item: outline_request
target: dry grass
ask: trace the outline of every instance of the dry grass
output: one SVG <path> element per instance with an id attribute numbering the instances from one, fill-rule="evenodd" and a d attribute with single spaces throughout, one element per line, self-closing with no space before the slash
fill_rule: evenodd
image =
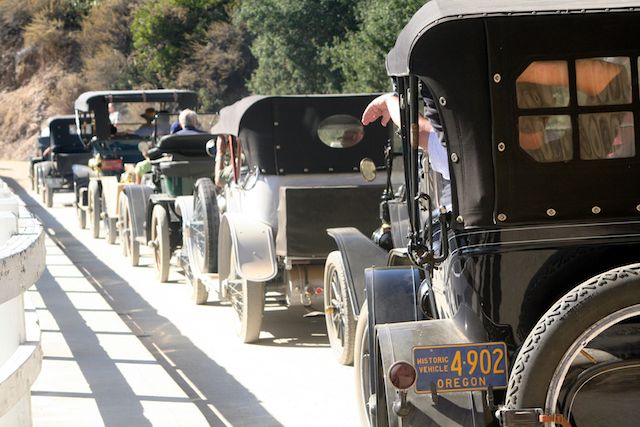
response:
<path id="1" fill-rule="evenodd" d="M 26 84 L 16 90 L 0 92 L 0 159 L 7 160 L 24 160 L 35 154 L 35 142 L 40 130 L 40 126 L 52 115 L 72 113 L 72 104 L 68 104 L 66 108 L 60 105 L 51 105 L 49 101 L 58 91 L 59 84 L 64 74 L 59 67 L 42 71 L 35 76 Z"/>

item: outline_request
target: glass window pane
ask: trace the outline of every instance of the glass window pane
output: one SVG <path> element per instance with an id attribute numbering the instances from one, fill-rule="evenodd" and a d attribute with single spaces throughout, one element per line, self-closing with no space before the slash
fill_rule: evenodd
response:
<path id="1" fill-rule="evenodd" d="M 635 157 L 635 142 L 633 113 L 629 112 L 615 112 L 613 113 L 605 113 L 583 114 L 579 115 L 580 151 L 580 158 L 585 160 Z"/>
<path id="2" fill-rule="evenodd" d="M 346 148 L 354 146 L 360 142 L 364 136 L 364 128 L 360 121 L 356 118 L 349 115 L 340 114 L 331 116 L 325 119 L 319 124 L 317 132 L 320 139 L 324 144 L 332 148 Z"/>
<path id="3" fill-rule="evenodd" d="M 607 58 L 595 58 L 576 60 L 576 82 L 578 93 L 578 104 L 581 106 L 600 105 L 617 105 L 630 103 L 632 94 L 631 83 L 630 60 L 626 57 L 611 57 Z"/>
<path id="4" fill-rule="evenodd" d="M 536 161 L 541 162 L 551 162 L 568 161 L 573 158 L 572 129 L 570 116 L 566 115 L 548 115 L 546 116 L 525 116 L 519 117 L 519 143 L 521 148 Z"/>
<path id="5" fill-rule="evenodd" d="M 524 109 L 556 107 L 565 107 L 569 105 L 570 95 L 569 90 L 568 67 L 566 61 L 533 61 L 520 75 L 516 81 L 517 104 L 519 108 Z"/>

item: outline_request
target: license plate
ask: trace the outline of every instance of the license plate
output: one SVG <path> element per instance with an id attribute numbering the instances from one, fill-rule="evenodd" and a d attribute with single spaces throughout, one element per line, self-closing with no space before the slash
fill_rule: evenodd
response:
<path id="1" fill-rule="evenodd" d="M 434 389 L 437 393 L 460 391 L 487 390 L 490 385 L 493 389 L 506 388 L 508 379 L 507 355 L 505 343 L 494 342 L 486 343 L 439 346 L 414 347 L 414 365 L 417 372 L 416 393 L 431 393 Z"/>
<path id="2" fill-rule="evenodd" d="M 103 159 L 101 162 L 101 169 L 104 171 L 118 171 L 123 169 L 123 163 L 122 159 Z"/>

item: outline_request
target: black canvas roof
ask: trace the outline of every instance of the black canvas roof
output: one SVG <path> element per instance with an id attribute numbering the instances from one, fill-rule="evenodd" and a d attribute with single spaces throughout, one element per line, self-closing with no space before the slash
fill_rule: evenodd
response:
<path id="1" fill-rule="evenodd" d="M 325 145 L 318 136 L 318 126 L 326 119 L 333 116 L 348 115 L 358 122 L 366 106 L 379 94 L 353 94 L 345 95 L 250 96 L 222 109 L 219 120 L 211 129 L 213 135 L 232 135 L 240 138 L 248 162 L 251 167 L 258 167 L 262 173 L 271 174 L 353 172 L 358 170 L 360 161 L 365 157 L 370 157 L 380 166 L 383 162 L 383 148 L 390 135 L 391 127 L 385 128 L 378 123 L 363 127 L 364 135 L 361 142 L 352 147 L 337 149 Z"/>
<path id="2" fill-rule="evenodd" d="M 417 76 L 433 97 L 444 129 L 450 161 L 449 167 L 453 184 L 453 212 L 457 226 L 471 227 L 523 222 L 532 223 L 551 220 L 546 211 L 551 207 L 558 213 L 551 219 L 583 220 L 592 218 L 591 206 L 602 207 L 601 217 L 619 218 L 634 214 L 640 190 L 632 186 L 640 172 L 640 155 L 627 159 L 582 161 L 577 157 L 566 163 L 535 163 L 524 155 L 518 143 L 518 117 L 526 113 L 518 110 L 516 99 L 516 79 L 533 60 L 566 60 L 569 64 L 578 59 L 620 56 L 628 59 L 635 68 L 640 51 L 640 1 L 606 0 L 576 1 L 432 0 L 418 11 L 402 31 L 387 58 L 387 72 L 394 77 Z M 632 71 L 634 102 L 628 107 L 638 116 L 640 101 L 637 94 L 637 71 Z M 572 114 L 573 129 L 578 130 L 578 115 L 587 111 L 572 104 L 564 114 Z M 610 182 L 617 182 L 615 188 L 623 189 L 612 195 Z"/>
<path id="3" fill-rule="evenodd" d="M 162 89 L 160 90 L 147 90 L 143 91 L 137 90 L 115 91 L 92 91 L 81 94 L 75 101 L 75 110 L 87 112 L 95 108 L 95 104 L 105 104 L 111 102 L 177 102 L 180 108 L 195 108 L 197 105 L 197 95 L 195 92 L 186 90 Z"/>
<path id="4" fill-rule="evenodd" d="M 412 71 L 411 66 L 413 49 L 420 38 L 425 37 L 429 29 L 445 22 L 474 18 L 479 18 L 495 16 L 516 16 L 536 14 L 555 14 L 609 12 L 640 9 L 640 2 L 633 0 L 514 0 L 431 0 L 420 9 L 412 18 L 398 36 L 395 45 L 387 56 L 387 71 L 390 76 L 398 76 L 407 75 Z"/>

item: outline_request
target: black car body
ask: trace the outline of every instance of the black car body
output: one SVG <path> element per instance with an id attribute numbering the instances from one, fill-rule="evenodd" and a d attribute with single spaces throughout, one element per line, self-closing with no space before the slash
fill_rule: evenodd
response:
<path id="1" fill-rule="evenodd" d="M 91 152 L 82 142 L 78 133 L 75 116 L 56 116 L 47 120 L 48 136 L 41 136 L 38 143 L 43 145 L 42 151 L 47 156 L 34 165 L 34 175 L 37 179 L 37 190 L 41 193 L 43 202 L 48 208 L 53 205 L 54 193 L 64 191 L 73 191 L 73 165 L 86 163 L 91 156 Z"/>
<path id="2" fill-rule="evenodd" d="M 372 425 L 574 425 L 634 425 L 637 413 L 637 384 L 640 329 L 637 322 L 640 248 L 640 157 L 638 153 L 640 4 L 626 1 L 573 2 L 431 1 L 417 12 L 398 37 L 387 59 L 387 71 L 397 82 L 400 100 L 406 176 L 406 216 L 411 224 L 406 254 L 415 266 L 366 269 L 366 319 L 359 317 L 360 344 L 356 339 L 356 364 L 363 421 Z M 432 97 L 443 125 L 451 182 L 451 205 L 437 204 L 439 188 L 427 185 L 425 177 L 434 174 L 419 156 L 417 126 L 421 92 Z M 561 70 L 558 83 L 529 79 L 531 69 L 547 70 L 537 78 L 547 78 L 550 70 Z M 605 85 L 595 85 L 606 70 L 615 69 Z M 543 136 L 538 145 L 529 143 L 533 134 Z M 592 95 L 588 85 L 601 89 Z"/>

